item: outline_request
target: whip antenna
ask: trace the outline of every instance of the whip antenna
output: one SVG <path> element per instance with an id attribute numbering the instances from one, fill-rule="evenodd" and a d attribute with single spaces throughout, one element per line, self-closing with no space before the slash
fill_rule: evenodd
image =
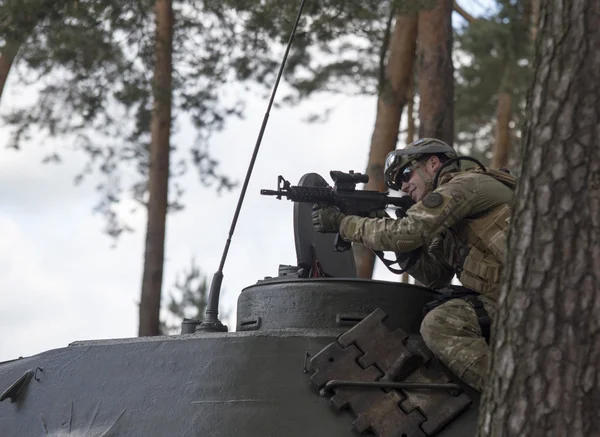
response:
<path id="1" fill-rule="evenodd" d="M 296 31 L 305 2 L 305 0 L 302 0 L 298 10 L 297 14 L 276 79 L 257 139 L 238 201 L 231 225 L 226 243 L 223 251 L 218 270 L 213 277 L 207 301 L 206 317 L 202 324 L 196 328 L 197 330 L 218 331 L 227 331 L 227 327 L 221 323 L 218 317 L 218 311 L 220 292 L 223 276 L 223 270 L 225 262 L 242 205 L 250 178 L 258 152 L 274 100 L 274 99 L 283 71 Z"/>

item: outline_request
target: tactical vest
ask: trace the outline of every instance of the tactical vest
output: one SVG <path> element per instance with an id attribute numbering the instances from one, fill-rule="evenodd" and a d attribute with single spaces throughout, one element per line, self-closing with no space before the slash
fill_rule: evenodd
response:
<path id="1" fill-rule="evenodd" d="M 512 209 L 509 204 L 503 204 L 475 216 L 462 220 L 447 231 L 444 240 L 444 254 L 446 259 L 455 270 L 460 281 L 463 285 L 484 295 L 496 290 L 503 266 L 506 260 L 506 244 Z M 488 175 L 505 184 L 514 191 L 516 184 L 516 177 L 499 170 L 489 170 L 485 172 L 478 169 L 471 171 Z M 443 182 L 447 182 L 459 173 L 445 175 Z"/>

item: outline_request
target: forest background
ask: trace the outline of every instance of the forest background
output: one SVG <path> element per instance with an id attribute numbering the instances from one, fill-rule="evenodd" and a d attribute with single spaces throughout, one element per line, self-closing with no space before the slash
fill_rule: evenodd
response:
<path id="1" fill-rule="evenodd" d="M 148 171 L 143 166 L 149 140 L 148 131 L 135 129 L 148 124 L 147 109 L 152 70 L 144 59 L 152 54 L 152 46 L 141 47 L 140 82 L 129 76 L 126 88 L 144 91 L 120 97 L 131 105 L 129 111 L 113 102 L 103 107 L 113 120 L 125 120 L 123 130 L 103 130 L 87 117 L 73 102 L 68 85 L 79 78 L 69 75 L 69 51 L 56 50 L 46 57 L 57 25 L 66 17 L 87 18 L 86 2 L 75 2 L 55 11 L 57 16 L 40 19 L 44 26 L 24 40 L 3 90 L 0 111 L 4 117 L 0 132 L 0 273 L 3 277 L 0 328 L 11 335 L 0 336 L 0 361 L 63 346 L 74 340 L 136 336 L 147 222 L 145 190 L 138 190 Z M 229 317 L 226 323 L 235 326 L 235 302 L 241 290 L 259 279 L 277 274 L 278 264 L 295 264 L 290 203 L 259 196 L 260 188 L 274 188 L 279 173 L 294 182 L 309 171 L 327 175 L 330 169 L 365 171 L 377 116 L 378 94 L 386 94 L 380 78 L 382 52 L 384 63 L 389 62 L 391 37 L 400 13 L 412 14 L 389 2 L 361 2 L 368 13 L 336 18 L 334 0 L 329 9 L 308 9 L 305 28 L 323 34 L 300 33 L 292 50 L 291 65 L 276 101 L 280 104 L 272 112 L 225 269 L 222 306 Z M 255 65 L 236 64 L 234 75 L 215 62 L 211 71 L 201 68 L 219 57 L 211 49 L 189 58 L 197 44 L 218 48 L 204 33 L 185 41 L 175 38 L 176 106 L 178 114 L 171 137 L 172 153 L 171 213 L 167 217 L 162 320 L 175 327 L 178 319 L 168 313 L 169 295 L 179 297 L 181 283 L 190 270 L 200 269 L 188 286 L 195 290 L 217 269 L 240 188 L 266 106 L 266 97 L 295 11 L 276 11 L 257 7 L 251 2 L 231 2 L 255 27 L 265 46 L 239 51 L 239 58 L 254 58 Z M 529 67 L 530 10 L 509 1 L 463 0 L 452 15 L 454 33 L 455 147 L 490 164 L 498 138 L 510 138 L 513 150 L 518 147 Z M 208 13 L 218 18 L 220 11 L 208 11 L 201 6 L 187 10 L 178 36 L 199 31 L 198 20 Z M 408 113 L 403 114 L 398 137 L 398 147 L 419 130 L 419 93 L 412 108 L 416 131 L 408 131 Z M 322 47 L 311 59 L 318 65 L 311 71 L 301 70 L 315 37 Z M 97 79 L 109 90 L 107 79 L 120 70 L 99 69 Z M 378 279 L 399 280 L 377 264 L 372 277 Z M 507 100 L 512 112 L 503 123 L 510 129 L 498 131 L 498 115 L 506 115 Z M 14 133 L 28 125 L 34 128 L 15 145 Z M 259 20 L 274 12 L 281 14 L 270 28 Z M 213 75 L 218 70 L 218 80 L 212 82 L 201 74 Z M 141 29 L 153 28 L 151 16 Z M 201 107 L 201 101 L 223 105 Z M 131 3 L 132 7 L 146 7 L 142 1 Z M 341 52 L 351 58 L 339 63 Z M 7 54 L 8 31 L 2 55 Z M 406 96 L 405 112 L 413 96 Z M 133 24 L 124 22 L 120 33 Z M 176 11 L 186 6 L 176 1 Z M 101 152 L 89 145 L 102 145 Z M 52 101 L 52 111 L 43 105 Z M 203 90 L 219 90 L 214 95 Z M 75 130 L 85 133 L 74 137 Z"/>

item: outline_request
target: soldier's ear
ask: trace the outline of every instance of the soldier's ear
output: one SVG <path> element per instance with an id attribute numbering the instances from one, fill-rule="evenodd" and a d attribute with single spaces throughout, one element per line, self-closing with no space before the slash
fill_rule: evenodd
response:
<path id="1" fill-rule="evenodd" d="M 427 163 L 429 165 L 430 169 L 434 171 L 438 169 L 441 164 L 441 162 L 439 158 L 437 156 L 433 155 L 429 158 L 429 159 Z"/>

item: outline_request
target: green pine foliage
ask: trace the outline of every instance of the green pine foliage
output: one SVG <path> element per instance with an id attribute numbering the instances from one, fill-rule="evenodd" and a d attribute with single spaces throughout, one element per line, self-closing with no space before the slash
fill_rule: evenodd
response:
<path id="1" fill-rule="evenodd" d="M 364 0 L 322 0 L 307 2 L 284 73 L 286 82 L 291 86 L 291 92 L 283 99 L 286 104 L 295 104 L 318 93 L 353 95 L 377 95 L 393 17 L 401 11 L 413 10 L 432 4 L 431 0 L 419 2 Z M 227 3 L 241 13 L 244 29 L 249 36 L 244 42 L 241 51 L 252 56 L 239 58 L 238 77 L 243 79 L 252 78 L 259 82 L 266 79 L 266 84 L 271 84 L 279 61 L 279 52 L 267 49 L 274 44 L 279 48 L 286 43 L 300 3 L 281 0 L 245 1 L 228 0 Z"/>
<path id="2" fill-rule="evenodd" d="M 153 0 L 78 0 L 60 1 L 38 0 L 8 0 L 0 4 L 0 44 L 18 40 L 21 44 L 18 57 L 11 73 L 18 76 L 18 86 L 34 86 L 38 91 L 38 99 L 32 105 L 18 106 L 3 99 L 3 121 L 14 131 L 9 145 L 17 150 L 33 138 L 54 138 L 69 146 L 65 150 L 77 149 L 85 152 L 90 160 L 74 182 L 79 183 L 91 172 L 101 172 L 106 180 L 97 187 L 101 195 L 97 210 L 107 218 L 106 232 L 114 238 L 129 228 L 115 214 L 115 207 L 125 195 L 132 196 L 141 206 L 145 204 L 148 172 L 152 91 L 154 36 Z M 227 117 L 242 117 L 243 101 L 228 90 L 235 75 L 235 57 L 232 53 L 243 38 L 237 17 L 219 3 L 195 1 L 174 1 L 175 16 L 173 66 L 173 120 L 175 128 L 182 115 L 189 118 L 197 129 L 197 138 L 184 145 L 178 159 L 172 165 L 170 211 L 182 209 L 181 196 L 184 191 L 176 182 L 188 168 L 196 168 L 201 182 L 220 190 L 233 188 L 234 182 L 219 171 L 218 164 L 209 154 L 208 141 L 213 133 L 222 129 Z M 134 168 L 138 182 L 126 187 L 121 182 L 126 168 Z M 47 156 L 44 162 L 60 162 L 64 151 Z"/>
<path id="3" fill-rule="evenodd" d="M 149 126 L 151 118 L 154 35 L 153 0 L 7 0 L 0 5 L 0 41 L 22 41 L 14 72 L 23 86 L 34 85 L 39 91 L 39 99 L 31 106 L 6 109 L 7 101 L 3 99 L 4 122 L 13 127 L 12 147 L 18 148 L 32 138 L 54 137 L 87 153 L 89 162 L 75 181 L 80 183 L 89 172 L 100 172 L 107 177 L 98 187 L 101 197 L 97 210 L 107 218 L 107 232 L 116 237 L 127 228 L 113 212 L 123 196 L 132 196 L 141 206 L 145 204 L 148 169 Z M 191 144 L 177 146 L 171 168 L 170 211 L 181 210 L 184 191 L 176 179 L 195 165 L 202 183 L 229 190 L 235 182 L 219 171 L 218 164 L 210 155 L 208 145 L 212 134 L 222 128 L 229 117 L 242 117 L 245 96 L 241 85 L 259 84 L 260 93 L 270 91 L 300 2 L 283 0 L 224 0 L 219 3 L 199 0 L 175 0 L 175 14 L 173 100 L 175 129 L 181 116 L 189 117 L 197 128 L 198 138 Z M 308 1 L 284 72 L 288 93 L 282 101 L 293 105 L 318 93 L 376 96 L 380 91 L 394 14 L 433 6 L 435 1 L 320 0 Z M 530 67 L 528 2 L 496 0 L 497 7 L 485 18 L 456 30 L 456 142 L 462 152 L 486 158 L 494 140 L 497 93 L 507 89 L 513 96 L 513 132 L 518 140 Z M 134 168 L 139 180 L 131 186 L 123 186 L 121 174 L 126 166 Z M 321 120 L 332 108 L 325 108 L 311 120 Z M 61 153 L 48 155 L 46 162 L 59 162 Z"/>
<path id="4" fill-rule="evenodd" d="M 491 157 L 491 148 L 495 140 L 495 119 L 499 92 L 509 92 L 512 97 L 512 116 L 513 148 L 517 147 L 520 140 L 520 129 L 524 119 L 525 99 L 531 71 L 531 49 L 528 13 L 525 2 L 498 0 L 497 7 L 491 15 L 480 19 L 456 31 L 456 54 L 455 117 L 457 137 L 455 141 L 461 152 L 478 158 L 487 163 Z"/>
<path id="5" fill-rule="evenodd" d="M 296 104 L 318 93 L 354 95 L 377 95 L 383 88 L 381 79 L 383 68 L 387 60 L 390 28 L 396 13 L 409 11 L 413 12 L 434 6 L 436 2 L 431 0 L 417 2 L 395 1 L 362 1 L 322 0 L 308 3 L 285 72 L 286 82 L 292 86 L 292 92 L 283 99 L 287 104 Z M 530 74 L 530 55 L 528 1 L 495 0 L 490 12 L 473 23 L 456 29 L 455 38 L 455 101 L 455 141 L 461 152 L 488 161 L 495 138 L 495 122 L 498 92 L 507 90 L 513 95 L 513 146 L 518 147 L 525 103 L 525 96 Z M 241 57 L 238 66 L 239 78 L 261 81 L 268 77 L 266 84 L 271 84 L 278 60 L 268 48 L 274 43 L 278 48 L 285 43 L 299 3 L 277 0 L 249 1 L 231 0 L 227 3 L 242 13 L 245 29 L 252 37 L 245 40 L 242 52 L 258 54 L 247 58 Z M 324 108 L 322 113 L 309 117 L 309 121 L 323 121 L 332 108 Z M 418 76 L 416 79 L 418 101 Z"/>

